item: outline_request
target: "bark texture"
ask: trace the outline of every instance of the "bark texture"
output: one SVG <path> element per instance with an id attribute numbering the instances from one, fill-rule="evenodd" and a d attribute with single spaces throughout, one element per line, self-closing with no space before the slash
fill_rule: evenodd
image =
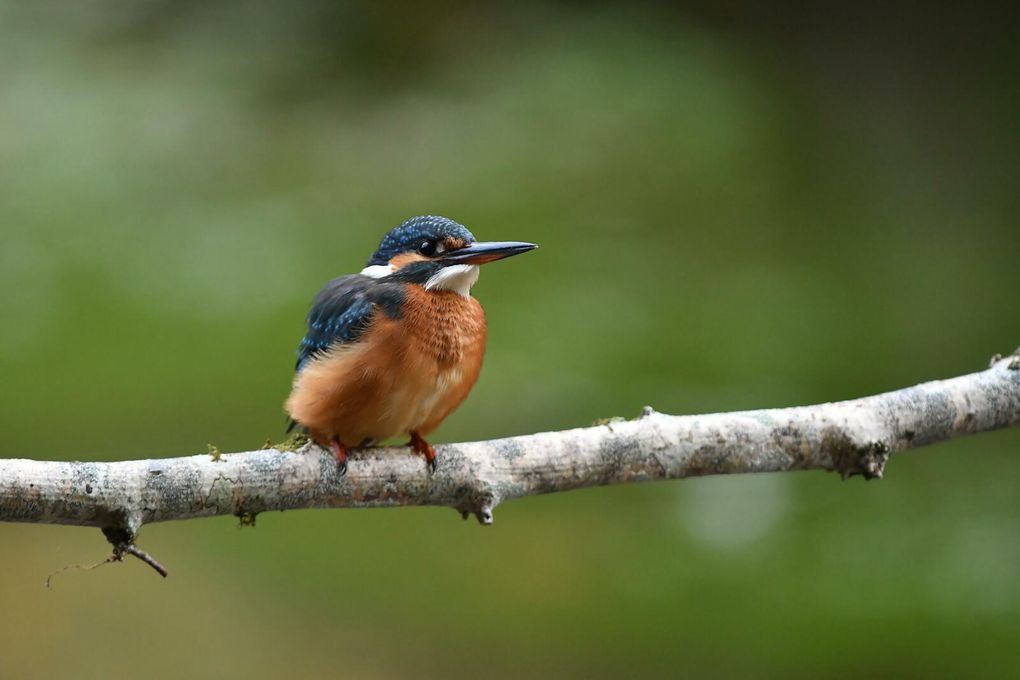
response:
<path id="1" fill-rule="evenodd" d="M 989 370 L 855 400 L 801 407 L 674 417 L 648 409 L 634 421 L 615 420 L 591 427 L 488 441 L 437 446 L 438 470 L 430 476 L 421 457 L 404 448 L 352 450 L 347 476 L 340 476 L 334 456 L 310 443 L 292 451 L 278 448 L 237 453 L 116 462 L 57 462 L 20 459 L 0 460 L 0 521 L 67 524 L 100 527 L 114 546 L 114 559 L 139 552 L 132 546 L 139 529 L 145 523 L 232 514 L 247 518 L 271 510 L 412 505 L 450 506 L 489 525 L 496 504 L 524 496 L 596 486 L 705 475 L 819 469 L 879 478 L 890 454 L 960 436 L 1020 424 L 1020 357 L 995 358 Z"/>

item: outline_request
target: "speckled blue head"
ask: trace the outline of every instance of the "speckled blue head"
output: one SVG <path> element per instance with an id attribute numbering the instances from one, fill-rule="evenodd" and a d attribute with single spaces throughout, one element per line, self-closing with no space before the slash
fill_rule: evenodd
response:
<path id="1" fill-rule="evenodd" d="M 413 251 L 427 253 L 431 244 L 441 243 L 453 238 L 467 245 L 475 242 L 474 236 L 462 225 L 446 217 L 426 215 L 414 217 L 406 221 L 386 234 L 377 250 L 367 262 L 367 266 L 384 265 L 388 264 L 392 258 L 399 254 Z"/>

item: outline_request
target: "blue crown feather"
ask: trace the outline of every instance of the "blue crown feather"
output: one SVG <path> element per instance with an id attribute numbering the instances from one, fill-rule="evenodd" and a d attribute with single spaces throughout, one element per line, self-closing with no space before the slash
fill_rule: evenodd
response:
<path id="1" fill-rule="evenodd" d="M 383 238 L 377 250 L 368 261 L 367 266 L 385 265 L 398 254 L 410 251 L 415 251 L 422 242 L 429 240 L 441 241 L 447 238 L 456 238 L 468 243 L 473 243 L 476 239 L 466 227 L 446 217 L 429 215 L 411 218 L 387 233 Z"/>

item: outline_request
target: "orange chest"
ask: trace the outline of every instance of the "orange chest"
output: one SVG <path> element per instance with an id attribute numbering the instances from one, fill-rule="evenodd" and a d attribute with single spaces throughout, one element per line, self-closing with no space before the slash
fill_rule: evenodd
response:
<path id="1" fill-rule="evenodd" d="M 426 362 L 432 362 L 441 367 L 452 367 L 466 362 L 470 364 L 480 360 L 484 351 L 486 336 L 486 324 L 484 312 L 477 300 L 450 291 L 432 292 L 416 289 L 410 291 L 403 307 L 404 317 L 399 324 L 401 328 L 401 341 L 407 354 Z"/>

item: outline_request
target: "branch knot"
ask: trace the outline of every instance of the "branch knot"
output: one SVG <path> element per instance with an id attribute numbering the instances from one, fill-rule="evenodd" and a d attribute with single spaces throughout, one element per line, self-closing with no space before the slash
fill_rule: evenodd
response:
<path id="1" fill-rule="evenodd" d="M 878 440 L 857 444 L 844 430 L 832 427 L 823 432 L 821 445 L 822 451 L 828 453 L 832 462 L 832 469 L 839 472 L 844 480 L 856 475 L 862 475 L 866 480 L 881 479 L 891 450 L 886 441 Z"/>

